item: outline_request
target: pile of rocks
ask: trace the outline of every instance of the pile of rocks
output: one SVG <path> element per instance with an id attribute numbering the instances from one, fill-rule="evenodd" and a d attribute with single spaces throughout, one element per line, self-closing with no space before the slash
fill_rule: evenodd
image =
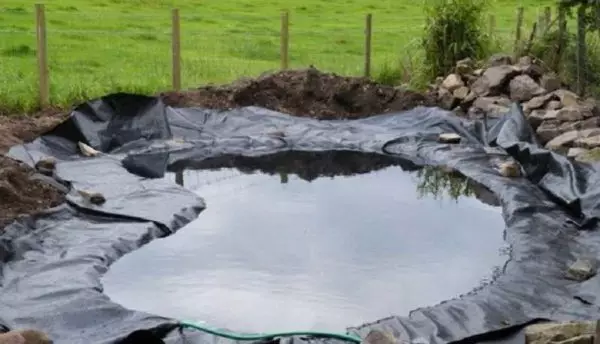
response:
<path id="1" fill-rule="evenodd" d="M 600 109 L 594 98 L 583 99 L 566 88 L 555 74 L 544 67 L 542 63 L 531 57 L 522 57 L 515 63 L 509 55 L 494 55 L 482 66 L 470 59 L 461 60 L 457 64 L 453 73 L 444 78 L 439 77 L 431 87 L 441 106 L 470 118 L 480 118 L 485 114 L 490 117 L 502 116 L 508 113 L 512 102 L 520 102 L 524 111 L 532 126 L 536 131 L 539 141 L 548 148 L 580 160 L 589 160 L 596 156 L 600 156 Z"/>

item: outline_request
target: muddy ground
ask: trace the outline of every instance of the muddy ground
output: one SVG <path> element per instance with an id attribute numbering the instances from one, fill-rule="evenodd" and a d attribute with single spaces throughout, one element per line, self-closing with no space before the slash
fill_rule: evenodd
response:
<path id="1" fill-rule="evenodd" d="M 216 86 L 206 86 L 181 92 L 166 92 L 160 94 L 166 104 L 178 107 L 187 107 L 196 106 L 219 109 L 255 105 L 298 116 L 307 116 L 320 119 L 353 119 L 386 112 L 406 110 L 419 105 L 435 105 L 435 97 L 375 83 L 365 78 L 343 77 L 335 74 L 323 73 L 313 68 L 301 70 L 284 71 L 263 75 L 255 79 L 243 79 L 228 85 Z M 59 191 L 38 182 L 28 181 L 32 170 L 6 158 L 0 158 L 0 229 L 21 214 L 30 214 L 61 202 L 64 198 Z M 48 109 L 31 115 L 16 114 L 8 116 L 0 116 L 0 153 L 6 153 L 11 146 L 34 139 L 66 118 L 68 110 Z"/>

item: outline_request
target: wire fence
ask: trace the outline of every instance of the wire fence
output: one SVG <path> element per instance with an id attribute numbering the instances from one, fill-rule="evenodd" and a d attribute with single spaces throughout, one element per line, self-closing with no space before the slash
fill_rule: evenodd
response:
<path id="1" fill-rule="evenodd" d="M 377 17 L 372 17 L 372 27 L 367 27 L 365 14 L 348 15 L 344 22 L 323 23 L 317 18 L 304 18 L 299 14 L 291 13 L 285 28 L 280 16 L 265 17 L 255 13 L 239 14 L 223 14 L 217 21 L 208 16 L 183 13 L 178 14 L 178 31 L 172 13 L 160 15 L 102 11 L 91 14 L 79 12 L 75 15 L 66 7 L 39 6 L 20 10 L 2 9 L 0 14 L 18 18 L 0 26 L 0 102 L 27 108 L 33 105 L 65 104 L 115 91 L 129 91 L 149 93 L 176 88 L 189 88 L 204 84 L 229 82 L 243 76 L 254 76 L 286 67 L 300 68 L 312 65 L 322 70 L 353 76 L 374 75 L 384 66 L 397 65 L 400 60 L 420 54 L 419 47 L 425 21 L 424 17 L 398 18 L 396 23 L 379 22 Z M 514 21 L 509 25 L 490 16 L 490 31 L 505 50 L 510 51 L 515 40 Z M 180 85 L 174 85 L 175 73 L 179 73 Z M 180 65 L 180 72 L 173 67 L 176 59 Z M 524 19 L 525 27 L 536 20 Z M 176 47 L 173 42 L 176 38 L 180 44 Z M 181 32 L 175 39 L 175 31 Z M 222 25 L 223 21 L 232 25 Z"/>

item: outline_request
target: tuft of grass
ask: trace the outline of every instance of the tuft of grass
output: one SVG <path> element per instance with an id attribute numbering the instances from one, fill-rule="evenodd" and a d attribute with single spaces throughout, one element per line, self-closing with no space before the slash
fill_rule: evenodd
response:
<path id="1" fill-rule="evenodd" d="M 423 62 L 425 67 L 421 69 L 423 73 L 422 78 L 430 81 L 439 76 L 445 75 L 452 71 L 458 61 L 465 58 L 480 59 L 490 54 L 491 38 L 487 35 L 483 25 L 483 15 L 487 13 L 486 0 L 428 0 L 426 7 L 426 24 L 422 41 L 422 48 L 425 54 Z"/>

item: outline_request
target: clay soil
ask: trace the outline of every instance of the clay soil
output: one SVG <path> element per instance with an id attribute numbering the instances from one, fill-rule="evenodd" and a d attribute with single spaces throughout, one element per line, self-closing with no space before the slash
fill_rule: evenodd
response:
<path id="1" fill-rule="evenodd" d="M 407 110 L 420 105 L 435 105 L 435 97 L 375 83 L 365 78 L 344 77 L 333 74 L 323 73 L 313 68 L 301 70 L 283 71 L 264 75 L 255 79 L 243 79 L 228 85 L 218 86 L 206 86 L 181 92 L 166 92 L 159 95 L 167 105 L 178 107 L 190 107 L 195 106 L 208 108 L 223 109 L 244 106 L 258 106 L 289 114 L 320 119 L 354 119 L 387 112 Z M 64 119 L 66 111 L 58 109 L 51 109 L 28 115 L 17 114 L 9 116 L 0 116 L 0 229 L 20 215 L 34 213 L 62 202 L 65 197 L 59 191 L 38 181 L 30 181 L 29 177 L 33 170 L 1 155 L 7 152 L 11 146 L 31 140 L 50 129 Z"/>

